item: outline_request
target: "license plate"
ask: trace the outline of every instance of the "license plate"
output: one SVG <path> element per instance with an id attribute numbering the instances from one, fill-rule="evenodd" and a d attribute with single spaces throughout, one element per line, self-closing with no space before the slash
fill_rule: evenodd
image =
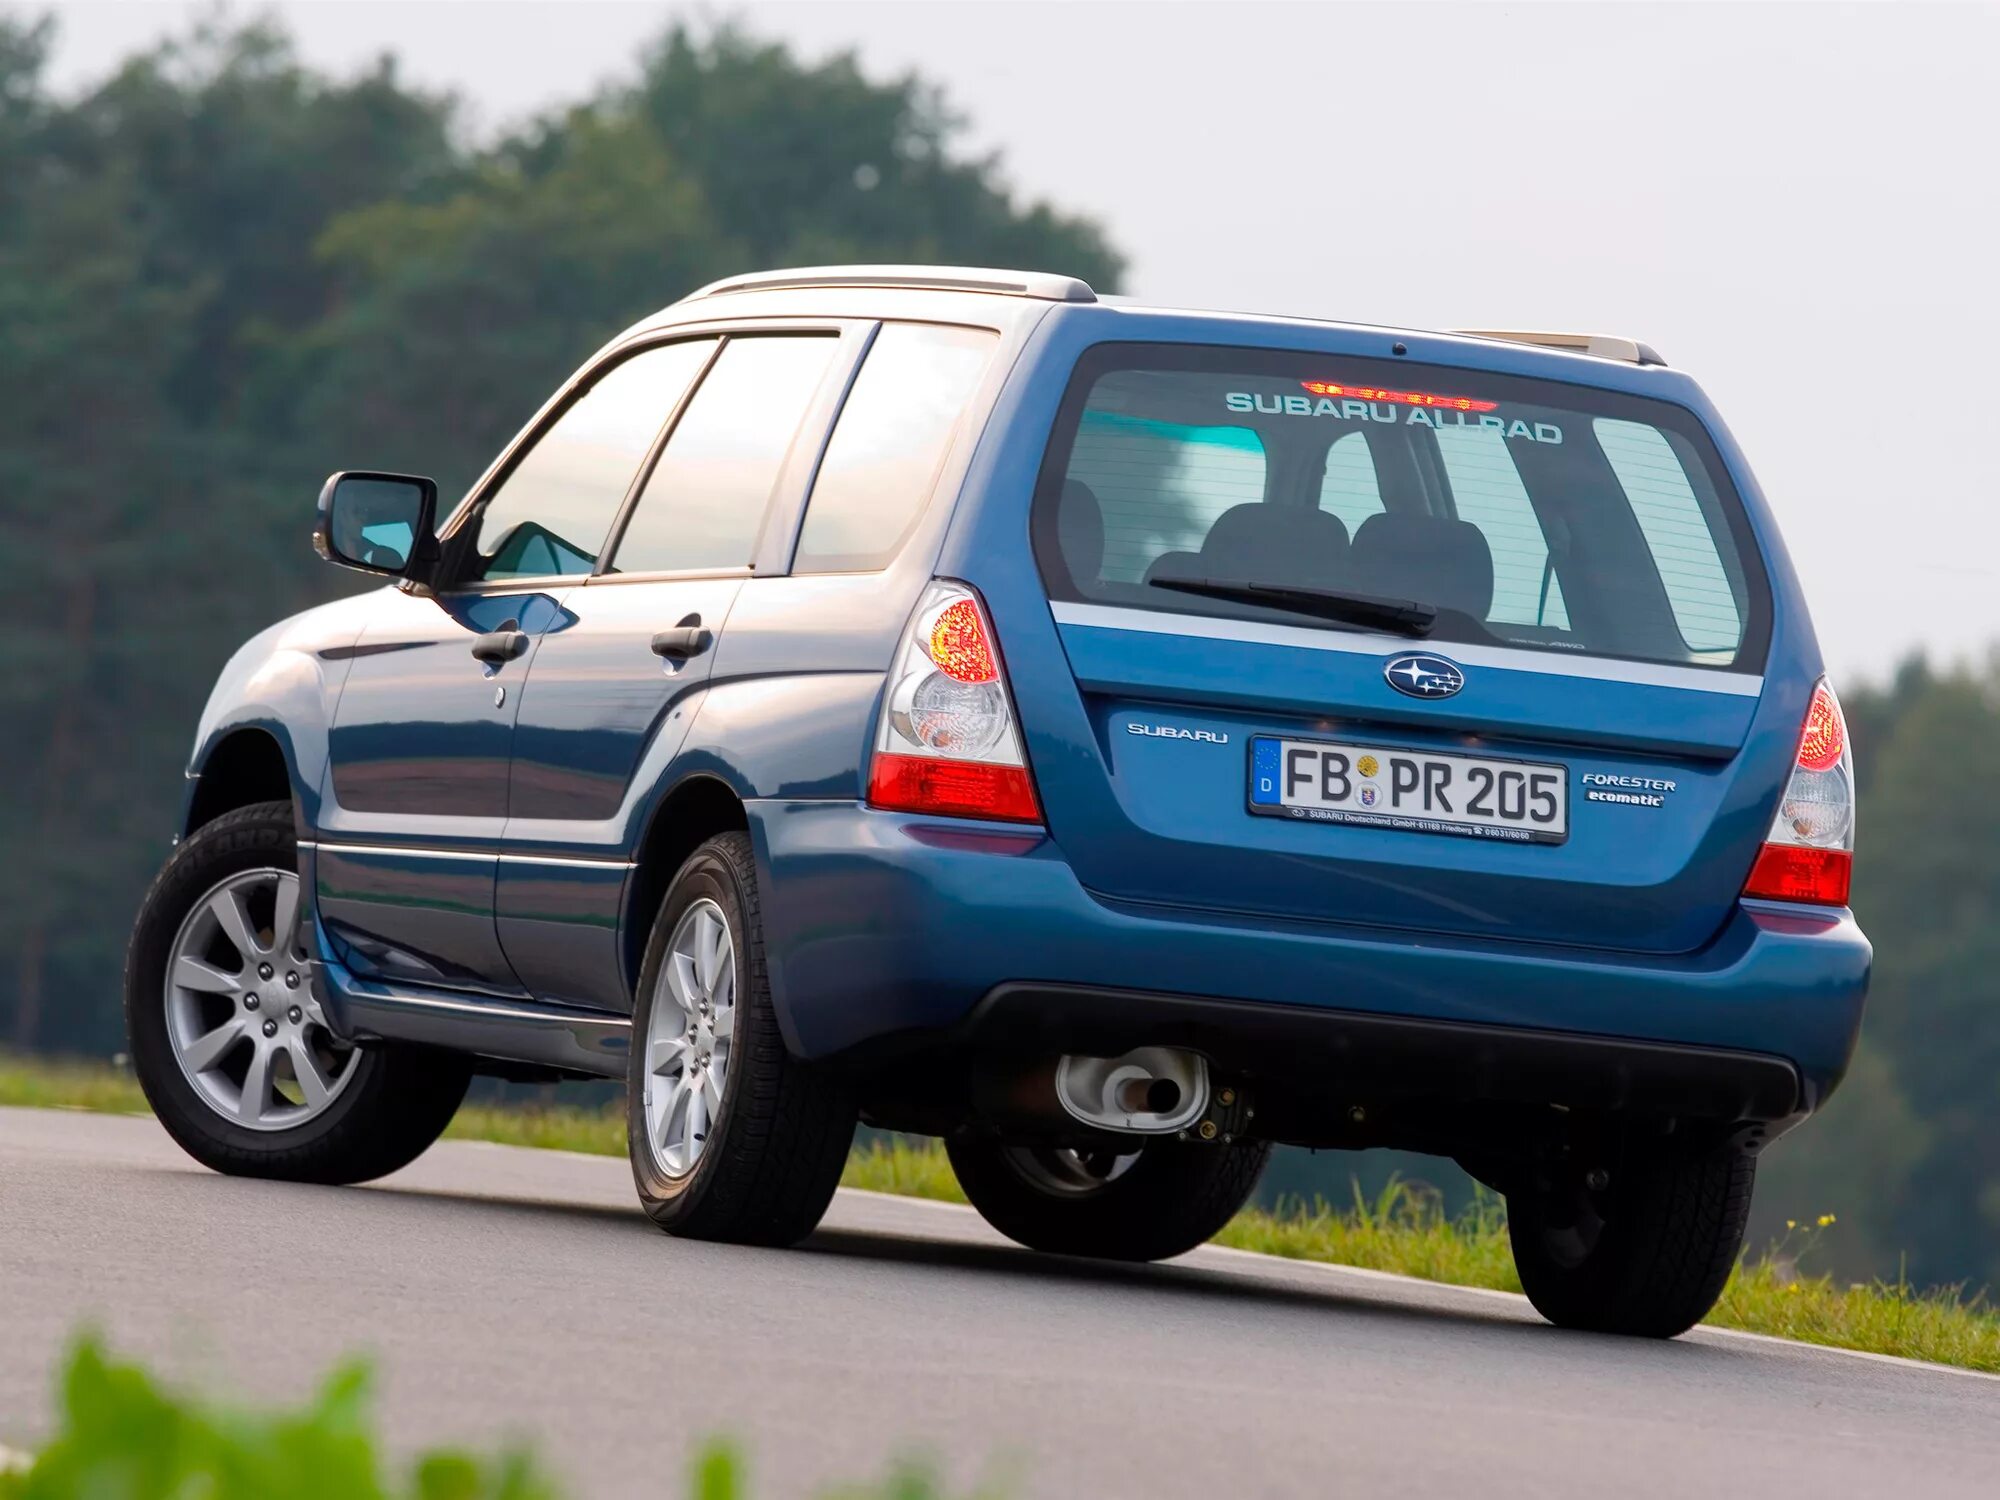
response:
<path id="1" fill-rule="evenodd" d="M 1560 766 L 1340 743 L 1258 736 L 1252 738 L 1248 811 L 1261 815 L 1400 830 L 1540 843 L 1562 843 L 1567 837 L 1567 768 Z"/>

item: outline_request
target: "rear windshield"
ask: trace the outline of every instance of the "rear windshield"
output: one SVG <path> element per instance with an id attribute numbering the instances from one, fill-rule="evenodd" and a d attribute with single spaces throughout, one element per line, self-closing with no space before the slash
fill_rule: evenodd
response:
<path id="1" fill-rule="evenodd" d="M 1768 634 L 1768 595 L 1738 500 L 1705 431 L 1685 408 L 1582 386 L 1410 363 L 1202 347 L 1099 346 L 1078 365 L 1036 499 L 1035 546 L 1052 598 L 1358 629 L 1366 625 L 1187 591 L 1253 585 L 1416 605 L 1434 613 L 1427 639 L 1534 648 L 1722 669 L 1760 664 Z"/>

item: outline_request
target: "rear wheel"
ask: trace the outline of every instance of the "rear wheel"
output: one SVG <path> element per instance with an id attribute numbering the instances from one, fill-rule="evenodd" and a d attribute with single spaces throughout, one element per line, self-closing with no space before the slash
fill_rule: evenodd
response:
<path id="1" fill-rule="evenodd" d="M 729 832 L 704 843 L 683 865 L 663 902 L 643 962 L 635 1010 L 627 1104 L 630 1159 L 643 1208 L 659 1227 L 680 1237 L 783 1246 L 803 1238 L 818 1224 L 837 1186 L 857 1120 L 856 1102 L 844 1079 L 791 1058 L 779 1030 L 765 968 L 754 861 L 748 836 Z"/>
<path id="2" fill-rule="evenodd" d="M 1552 1323 L 1567 1328 L 1662 1338 L 1685 1332 L 1707 1314 L 1723 1291 L 1742 1245 L 1754 1185 L 1755 1159 L 1731 1147 L 1704 1151 L 1662 1151 L 1629 1155 L 1615 1170 L 1600 1174 L 1569 1174 L 1508 1193 L 1509 1231 L 1519 1277 L 1531 1303 Z"/>
<path id="3" fill-rule="evenodd" d="M 1022 1245 L 1046 1252 L 1135 1261 L 1159 1260 L 1178 1255 L 1207 1241 L 1249 1200 L 1270 1152 L 1267 1143 L 1198 1144 L 1169 1139 L 1134 1141 L 1131 1151 L 1089 1151 L 1010 1145 L 986 1138 L 967 1136 L 947 1139 L 947 1153 L 967 1198 L 991 1226 Z"/>
<path id="4" fill-rule="evenodd" d="M 308 955 L 298 930 L 299 884 L 291 804 L 275 801 L 240 809 L 203 826 L 177 849 L 146 894 L 127 953 L 125 1005 L 129 1045 L 140 1084 L 165 1129 L 197 1160 L 222 1173 L 321 1182 L 354 1182 L 383 1175 L 406 1165 L 438 1138 L 462 1099 L 469 1079 L 469 1060 L 420 1048 L 350 1046 L 332 1032 L 309 983 Z"/>

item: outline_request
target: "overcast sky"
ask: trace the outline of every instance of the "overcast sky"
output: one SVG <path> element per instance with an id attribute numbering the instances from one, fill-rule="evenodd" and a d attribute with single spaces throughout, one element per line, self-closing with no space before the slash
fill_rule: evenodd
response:
<path id="1" fill-rule="evenodd" d="M 1131 262 L 1127 290 L 1150 299 L 1428 327 L 1523 326 L 1618 332 L 1648 340 L 1716 397 L 1775 505 L 1836 674 L 1878 674 L 1919 645 L 1948 660 L 2000 642 L 2000 488 L 1992 438 L 2000 379 L 2000 7 L 1260 6 L 1229 4 L 748 4 L 724 7 L 483 0 L 287 1 L 262 7 L 285 19 L 309 62 L 343 72 L 393 50 L 413 80 L 458 90 L 489 130 L 631 72 L 637 50 L 675 15 L 730 13 L 814 56 L 851 46 L 877 76 L 918 68 L 973 119 L 969 145 L 1002 151 L 1017 189 L 1102 218 Z M 59 15 L 58 86 L 85 87 L 127 53 L 185 25 L 195 4 L 0 0 L 0 7 Z"/>

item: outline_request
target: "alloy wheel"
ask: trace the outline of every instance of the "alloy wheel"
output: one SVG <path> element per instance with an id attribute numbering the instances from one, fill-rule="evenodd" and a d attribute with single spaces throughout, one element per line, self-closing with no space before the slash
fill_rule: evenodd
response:
<path id="1" fill-rule="evenodd" d="M 705 897 L 693 902 L 674 927 L 656 984 L 647 1027 L 643 1102 L 647 1149 L 656 1167 L 668 1177 L 681 1178 L 694 1171 L 722 1109 L 734 1033 L 737 961 L 728 923 L 719 905 Z"/>
<path id="2" fill-rule="evenodd" d="M 297 939 L 298 876 L 287 870 L 262 868 L 231 875 L 202 895 L 182 922 L 169 953 L 164 990 L 168 1037 L 178 1064 L 198 1096 L 218 1114 L 244 1128 L 266 1132 L 293 1128 L 319 1116 L 340 1096 L 357 1071 L 359 1052 L 334 1037 L 307 980 L 306 956 Z"/>

